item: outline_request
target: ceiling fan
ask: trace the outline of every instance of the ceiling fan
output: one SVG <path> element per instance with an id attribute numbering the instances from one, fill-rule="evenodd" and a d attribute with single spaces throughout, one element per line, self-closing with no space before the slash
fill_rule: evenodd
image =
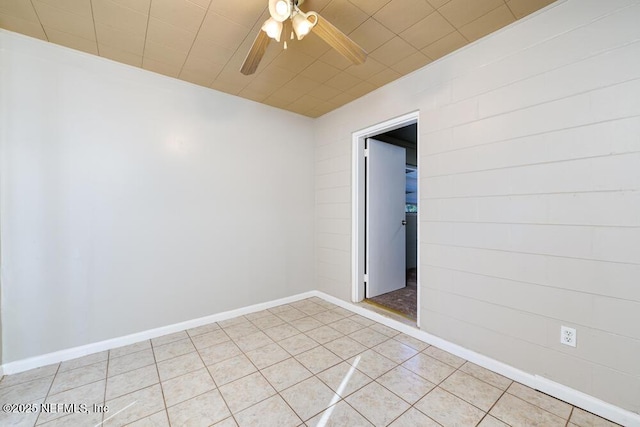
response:
<path id="1" fill-rule="evenodd" d="M 255 72 L 271 40 L 274 39 L 279 42 L 287 20 L 290 19 L 292 28 L 291 39 L 295 33 L 299 41 L 313 30 L 322 39 L 333 48 L 355 64 L 362 64 L 368 55 L 359 45 L 317 13 L 312 11 L 305 13 L 298 8 L 305 0 L 269 0 L 269 10 L 271 17 L 265 21 L 243 63 L 240 72 L 245 75 L 251 75 Z"/>

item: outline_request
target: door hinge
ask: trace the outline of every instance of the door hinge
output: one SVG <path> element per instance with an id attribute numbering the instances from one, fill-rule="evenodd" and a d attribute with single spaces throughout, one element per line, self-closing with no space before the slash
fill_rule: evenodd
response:
<path id="1" fill-rule="evenodd" d="M 368 283 L 368 274 L 365 273 L 363 279 L 364 282 L 367 283 Z"/>
<path id="2" fill-rule="evenodd" d="M 369 155 L 369 148 L 365 148 L 364 151 L 364 156 L 366 159 Z"/>

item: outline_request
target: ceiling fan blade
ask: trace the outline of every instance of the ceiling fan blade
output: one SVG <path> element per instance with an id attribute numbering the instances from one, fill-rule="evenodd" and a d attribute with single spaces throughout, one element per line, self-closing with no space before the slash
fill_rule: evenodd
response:
<path id="1" fill-rule="evenodd" d="M 245 75 L 251 75 L 255 72 L 266 51 L 271 39 L 263 30 L 260 30 L 257 35 L 243 63 L 240 72 Z"/>
<path id="2" fill-rule="evenodd" d="M 317 22 L 313 29 L 314 32 L 329 45 L 355 64 L 361 64 L 366 60 L 367 56 L 366 51 L 341 31 L 325 19 L 318 15 L 317 16 Z"/>

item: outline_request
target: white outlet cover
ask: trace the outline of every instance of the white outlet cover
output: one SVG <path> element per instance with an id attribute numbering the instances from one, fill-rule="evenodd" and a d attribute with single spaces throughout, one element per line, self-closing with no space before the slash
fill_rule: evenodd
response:
<path id="1" fill-rule="evenodd" d="M 569 346 L 576 347 L 577 337 L 576 329 L 564 326 L 561 326 L 560 340 L 561 344 L 567 345 Z"/>

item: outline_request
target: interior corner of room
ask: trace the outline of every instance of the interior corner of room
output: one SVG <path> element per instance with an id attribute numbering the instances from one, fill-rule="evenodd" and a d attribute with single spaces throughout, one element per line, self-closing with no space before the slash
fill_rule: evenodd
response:
<path id="1" fill-rule="evenodd" d="M 398 320 L 393 325 L 507 376 L 528 379 L 532 387 L 624 425 L 640 424 L 640 108 L 640 1 L 563 0 L 315 119 L 194 85 L 0 29 L 0 369 L 9 374 L 92 348 L 193 322 L 302 295 L 320 295 L 353 310 L 376 310 Z M 367 137 L 398 153 L 399 207 L 391 220 L 396 227 L 389 238 L 404 252 L 369 253 L 371 226 L 368 191 L 375 189 L 364 153 Z M 394 258 L 399 281 L 371 285 L 372 271 Z M 573 347 L 560 333 L 572 329 Z"/>

